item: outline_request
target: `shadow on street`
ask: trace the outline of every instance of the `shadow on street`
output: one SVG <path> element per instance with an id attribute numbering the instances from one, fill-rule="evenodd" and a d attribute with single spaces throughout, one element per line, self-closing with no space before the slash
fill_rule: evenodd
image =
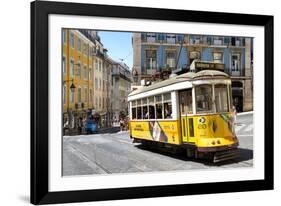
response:
<path id="1" fill-rule="evenodd" d="M 110 134 L 119 132 L 120 131 L 120 127 L 112 127 L 110 128 L 102 128 L 98 129 L 98 132 L 96 133 L 101 134 L 110 133 Z"/>
<path id="2" fill-rule="evenodd" d="M 238 163 L 253 159 L 253 150 L 242 148 L 238 148 L 239 150 L 240 156 L 235 159 L 227 160 L 222 162 L 214 163 L 209 161 L 211 160 L 201 159 L 187 158 L 185 150 L 172 151 L 166 150 L 163 148 L 151 147 L 140 144 L 138 145 L 136 145 L 134 146 L 140 149 L 156 153 L 163 155 L 169 156 L 169 157 L 185 161 L 190 161 L 203 164 L 209 166 L 222 166 L 231 164 Z"/>

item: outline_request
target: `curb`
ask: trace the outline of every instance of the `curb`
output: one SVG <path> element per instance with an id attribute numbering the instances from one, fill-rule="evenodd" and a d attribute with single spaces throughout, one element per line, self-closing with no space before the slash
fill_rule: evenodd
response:
<path id="1" fill-rule="evenodd" d="M 120 130 L 120 127 L 110 127 L 108 128 L 99 128 L 97 133 L 103 133 L 114 132 Z"/>
<path id="2" fill-rule="evenodd" d="M 250 111 L 248 112 L 237 113 L 237 116 L 241 116 L 251 114 L 255 113 L 252 111 Z"/>

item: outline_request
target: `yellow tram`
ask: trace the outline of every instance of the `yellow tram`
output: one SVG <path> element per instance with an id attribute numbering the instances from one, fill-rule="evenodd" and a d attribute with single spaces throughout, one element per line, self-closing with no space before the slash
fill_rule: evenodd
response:
<path id="1" fill-rule="evenodd" d="M 213 70 L 204 70 L 196 73 L 191 72 L 172 77 L 166 80 L 147 86 L 143 86 L 131 92 L 128 97 L 129 107 L 129 121 L 130 137 L 134 139 L 134 142 L 139 142 L 145 144 L 155 144 L 163 146 L 165 148 L 180 148 L 186 150 L 187 157 L 203 158 L 207 157 L 212 159 L 213 162 L 218 162 L 238 157 L 238 140 L 235 134 L 232 112 L 232 106 L 231 83 L 230 77 L 224 72 Z"/>

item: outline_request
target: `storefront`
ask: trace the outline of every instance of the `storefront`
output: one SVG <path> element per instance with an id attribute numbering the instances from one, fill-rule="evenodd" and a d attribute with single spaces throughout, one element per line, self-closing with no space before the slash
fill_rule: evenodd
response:
<path id="1" fill-rule="evenodd" d="M 237 112 L 242 112 L 243 110 L 244 95 L 242 94 L 244 93 L 243 90 L 243 83 L 239 81 L 232 81 L 232 92 L 233 104 L 236 108 Z"/>

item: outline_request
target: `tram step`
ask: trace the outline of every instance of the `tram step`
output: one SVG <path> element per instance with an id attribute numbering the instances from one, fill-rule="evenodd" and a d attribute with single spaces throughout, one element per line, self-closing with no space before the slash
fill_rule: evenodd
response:
<path id="1" fill-rule="evenodd" d="M 223 151 L 215 153 L 214 157 L 213 162 L 216 163 L 228 160 L 237 158 L 239 155 L 239 150 L 237 149 L 233 149 L 231 150 Z"/>

